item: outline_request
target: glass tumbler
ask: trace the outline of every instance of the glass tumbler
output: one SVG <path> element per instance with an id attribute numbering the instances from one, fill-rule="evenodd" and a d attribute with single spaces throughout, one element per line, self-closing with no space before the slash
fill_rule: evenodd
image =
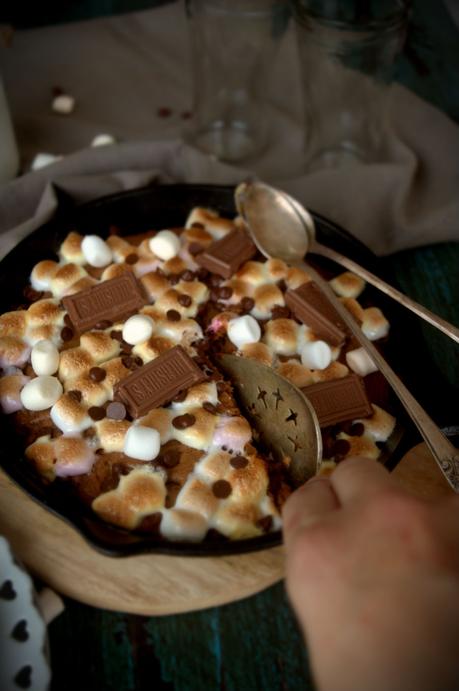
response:
<path id="1" fill-rule="evenodd" d="M 387 125 L 387 105 L 388 87 L 393 77 L 394 65 L 405 38 L 408 14 L 408 0 L 293 0 L 292 5 L 297 33 L 305 112 L 305 160 L 307 170 L 341 166 L 353 162 L 371 163 L 381 159 Z"/>
<path id="2" fill-rule="evenodd" d="M 260 153 L 267 142 L 269 119 L 266 106 L 272 68 L 281 36 L 288 21 L 289 12 L 288 3 L 283 0 L 187 0 L 186 4 L 191 44 L 193 95 L 192 117 L 185 137 L 201 150 L 226 162 L 239 162 Z"/>

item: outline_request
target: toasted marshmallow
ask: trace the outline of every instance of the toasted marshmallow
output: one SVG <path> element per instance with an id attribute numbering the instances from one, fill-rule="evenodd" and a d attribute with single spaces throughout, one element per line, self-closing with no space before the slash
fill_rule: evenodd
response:
<path id="1" fill-rule="evenodd" d="M 83 238 L 80 234 L 72 230 L 66 237 L 61 246 L 59 252 L 61 259 L 65 261 L 75 263 L 80 265 L 85 263 L 85 258 L 81 249 L 81 245 Z"/>
<path id="2" fill-rule="evenodd" d="M 197 477 L 191 475 L 189 479 L 181 490 L 176 500 L 175 507 L 189 511 L 195 512 L 204 515 L 208 520 L 215 511 L 219 505 L 219 501 L 212 491 L 211 486 Z"/>
<path id="3" fill-rule="evenodd" d="M 98 496 L 92 503 L 92 509 L 105 520 L 121 527 L 131 529 L 137 527 L 144 517 L 163 509 L 166 493 L 164 480 L 160 472 L 155 472 L 150 466 L 142 466 L 134 469 L 127 475 L 121 477 L 117 488 Z"/>
<path id="4" fill-rule="evenodd" d="M 136 345 L 146 341 L 152 336 L 154 325 L 154 321 L 148 315 L 138 315 L 138 314 L 129 318 L 124 324 L 122 332 L 123 339 L 128 343 L 132 345 Z"/>
<path id="5" fill-rule="evenodd" d="M 100 441 L 100 445 L 106 453 L 117 452 L 123 452 L 125 437 L 131 425 L 127 420 L 121 420 L 104 419 L 94 424 Z"/>
<path id="6" fill-rule="evenodd" d="M 81 248 L 86 261 L 91 266 L 99 268 L 109 265 L 112 261 L 113 257 L 111 249 L 103 239 L 96 235 L 88 235 L 83 238 L 81 245 Z"/>
<path id="7" fill-rule="evenodd" d="M 180 250 L 181 245 L 179 237 L 169 230 L 162 230 L 149 240 L 149 245 L 150 249 L 156 256 L 165 261 L 169 260 L 177 256 Z"/>
<path id="8" fill-rule="evenodd" d="M 241 352 L 244 357 L 252 359 L 257 360 L 261 363 L 269 366 L 272 364 L 273 356 L 270 349 L 266 344 L 260 342 L 256 342 L 258 343 L 247 344 L 241 347 Z"/>
<path id="9" fill-rule="evenodd" d="M 221 448 L 225 447 L 225 450 L 231 450 L 236 453 L 243 453 L 245 445 L 251 440 L 251 429 L 247 421 L 243 418 L 239 416 L 231 416 L 222 415 L 218 419 L 212 442 L 213 445 Z"/>
<path id="10" fill-rule="evenodd" d="M 57 378 L 47 375 L 41 375 L 33 379 L 25 385 L 21 392 L 21 400 L 22 404 L 27 410 L 36 411 L 45 410 L 52 407 L 60 397 L 63 391 L 62 385 Z"/>
<path id="11" fill-rule="evenodd" d="M 362 347 L 346 352 L 346 361 L 349 368 L 360 376 L 363 377 L 373 372 L 377 371 L 378 368 L 366 350 Z"/>
<path id="12" fill-rule="evenodd" d="M 26 458 L 32 462 L 38 472 L 52 482 L 55 477 L 55 473 L 54 466 L 56 458 L 55 457 L 55 449 L 53 444 L 49 435 L 45 435 L 40 437 L 32 444 L 26 448 L 25 453 Z"/>
<path id="13" fill-rule="evenodd" d="M 81 432 L 90 427 L 93 423 L 84 406 L 66 393 L 57 400 L 52 407 L 50 412 L 50 416 L 55 425 L 64 433 L 72 434 L 77 432 Z"/>
<path id="14" fill-rule="evenodd" d="M 299 325 L 291 319 L 280 318 L 267 322 L 264 335 L 264 341 L 275 353 L 283 355 L 294 355 L 297 351 L 297 342 Z"/>
<path id="15" fill-rule="evenodd" d="M 156 429 L 139 425 L 133 425 L 128 430 L 124 442 L 124 451 L 125 455 L 138 460 L 145 461 L 150 461 L 157 457 L 160 449 L 160 434 Z"/>
<path id="16" fill-rule="evenodd" d="M 364 418 L 358 421 L 364 425 L 366 434 L 370 436 L 374 441 L 381 442 L 385 442 L 391 435 L 395 427 L 396 421 L 394 417 L 375 404 L 371 404 L 374 412 L 372 416 L 368 418 Z"/>
<path id="17" fill-rule="evenodd" d="M 12 374 L 0 378 L 0 408 L 4 414 L 10 414 L 22 409 L 22 405 L 20 395 L 22 388 L 26 385 L 30 378 L 21 373 L 17 374 Z"/>
<path id="18" fill-rule="evenodd" d="M 301 352 L 301 361 L 304 366 L 310 369 L 317 370 L 322 370 L 328 367 L 332 360 L 332 352 L 330 346 L 324 341 L 319 340 L 315 341 L 312 341 L 305 344 Z"/>
<path id="19" fill-rule="evenodd" d="M 287 379 L 300 388 L 307 386 L 313 383 L 313 376 L 311 370 L 296 360 L 290 360 L 286 362 L 280 363 L 276 369 L 279 374 Z"/>
<path id="20" fill-rule="evenodd" d="M 379 308 L 375 307 L 365 309 L 363 312 L 362 331 L 369 340 L 374 341 L 387 336 L 389 329 L 389 323 Z"/>
<path id="21" fill-rule="evenodd" d="M 315 383 L 323 381 L 328 381 L 345 377 L 349 372 L 349 370 L 347 366 L 337 361 L 334 361 L 326 368 L 322 370 L 314 370 L 312 373 L 313 382 Z"/>
<path id="22" fill-rule="evenodd" d="M 59 351 L 51 340 L 41 340 L 34 345 L 31 352 L 31 361 L 34 372 L 38 375 L 52 375 L 58 370 L 59 364 Z"/>
<path id="23" fill-rule="evenodd" d="M 36 264 L 33 269 L 30 276 L 31 284 L 34 290 L 41 291 L 49 289 L 51 280 L 59 266 L 55 261 L 49 260 L 43 260 Z"/>
<path id="24" fill-rule="evenodd" d="M 208 529 L 208 524 L 206 519 L 201 515 L 197 513 L 180 509 L 171 509 L 163 513 L 160 529 L 161 534 L 169 540 L 186 540 L 192 542 L 198 542 L 203 539 Z"/>
<path id="25" fill-rule="evenodd" d="M 54 297 L 61 297 L 68 294 L 69 291 L 75 283 L 88 275 L 81 265 L 70 263 L 66 263 L 57 269 L 50 281 L 50 289 Z"/>
<path id="26" fill-rule="evenodd" d="M 332 279 L 329 283 L 335 293 L 341 297 L 352 298 L 357 298 L 361 293 L 365 287 L 365 281 L 354 273 L 347 271 Z"/>
<path id="27" fill-rule="evenodd" d="M 54 448 L 56 460 L 55 467 L 55 475 L 59 477 L 65 477 L 76 476 L 88 473 L 91 469 L 94 463 L 95 459 L 94 451 L 91 449 L 83 438 L 63 435 L 54 442 Z"/>
<path id="28" fill-rule="evenodd" d="M 245 315 L 229 321 L 227 333 L 229 339 L 238 349 L 247 344 L 255 343 L 259 341 L 261 336 L 261 329 L 256 319 L 249 315 Z"/>
<path id="29" fill-rule="evenodd" d="M 28 345 L 17 339 L 7 336 L 0 339 L 0 367 L 6 369 L 11 366 L 20 367 L 27 362 L 30 354 L 30 349 Z"/>

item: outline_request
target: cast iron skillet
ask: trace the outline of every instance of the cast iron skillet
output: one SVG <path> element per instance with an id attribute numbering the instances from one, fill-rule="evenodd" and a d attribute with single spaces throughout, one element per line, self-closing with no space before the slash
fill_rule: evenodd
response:
<path id="1" fill-rule="evenodd" d="M 70 230 L 106 236 L 111 225 L 116 225 L 122 234 L 132 234 L 167 227 L 181 227 L 190 209 L 197 205 L 210 207 L 229 217 L 235 214 L 233 198 L 235 188 L 226 186 L 173 184 L 175 185 L 157 185 L 112 195 L 78 206 L 74 205 L 70 197 L 57 189 L 59 208 L 54 218 L 22 241 L 0 262 L 0 313 L 13 309 L 24 302 L 22 291 L 28 282 L 32 267 L 40 260 L 55 257 L 54 253 Z M 92 547 L 110 556 L 125 556 L 140 553 L 160 553 L 174 555 L 212 556 L 241 553 L 269 548 L 281 543 L 281 531 L 246 540 L 196 543 L 168 542 L 145 535 L 137 535 L 106 524 L 69 493 L 62 491 L 62 485 L 52 484 L 46 488 L 34 473 L 24 457 L 21 440 L 8 432 L 8 416 L 0 415 L 1 423 L 4 431 L 0 453 L 0 465 L 17 484 L 44 507 L 75 528 Z M 318 240 L 332 246 L 375 271 L 375 258 L 366 247 L 341 228 L 318 214 L 313 214 L 317 227 Z M 397 432 L 387 444 L 385 463 L 392 468 L 416 440 L 415 429 L 396 400 L 391 400 L 391 410 L 399 422 Z M 398 317 L 399 307 L 378 293 L 372 301 L 383 309 L 392 324 L 397 321 L 398 327 L 392 331 L 385 353 L 397 369 L 397 358 L 403 351 L 403 319 Z"/>

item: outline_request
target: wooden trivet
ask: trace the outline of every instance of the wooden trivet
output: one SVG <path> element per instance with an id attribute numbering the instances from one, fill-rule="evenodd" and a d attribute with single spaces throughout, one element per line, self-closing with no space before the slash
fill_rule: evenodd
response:
<path id="1" fill-rule="evenodd" d="M 254 594 L 281 580 L 284 574 L 283 547 L 241 555 L 222 557 L 175 557 L 159 555 L 146 555 L 122 558 L 107 557 L 90 548 L 76 531 L 37 504 L 0 472 L 0 531 L 9 541 L 13 550 L 31 572 L 56 591 L 96 607 L 145 615 L 163 615 L 185 612 L 225 604 Z M 453 493 L 424 444 L 419 444 L 406 455 L 393 472 L 404 487 L 423 497 L 440 497 Z"/>

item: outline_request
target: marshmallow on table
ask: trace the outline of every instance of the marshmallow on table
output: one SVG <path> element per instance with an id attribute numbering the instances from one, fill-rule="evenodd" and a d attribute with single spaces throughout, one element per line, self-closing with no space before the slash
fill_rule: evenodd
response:
<path id="1" fill-rule="evenodd" d="M 238 349 L 247 344 L 255 343 L 259 341 L 261 336 L 261 329 L 256 319 L 249 315 L 245 315 L 240 317 L 233 319 L 228 322 L 227 333 L 229 339 Z"/>
<path id="2" fill-rule="evenodd" d="M 165 261 L 173 258 L 179 253 L 181 246 L 179 237 L 169 230 L 162 230 L 149 240 L 149 245 L 150 249 L 156 256 Z"/>
<path id="3" fill-rule="evenodd" d="M 363 347 L 345 353 L 346 355 L 346 361 L 349 368 L 362 377 L 373 372 L 377 371 L 378 367 L 377 367 L 368 353 Z"/>
<path id="4" fill-rule="evenodd" d="M 103 239 L 96 235 L 86 235 L 81 242 L 81 248 L 87 263 L 94 267 L 100 268 L 106 266 L 112 262 L 113 255 L 111 249 Z"/>
<path id="5" fill-rule="evenodd" d="M 90 146 L 95 147 L 109 145 L 114 144 L 116 141 L 114 137 L 109 134 L 105 134 L 101 133 L 103 134 L 96 135 L 92 141 Z"/>
<path id="6" fill-rule="evenodd" d="M 61 382 L 55 377 L 47 375 L 40 375 L 33 379 L 25 385 L 21 392 L 21 402 L 25 409 L 33 411 L 39 411 L 47 409 L 54 405 L 63 393 L 63 388 Z"/>
<path id="7" fill-rule="evenodd" d="M 47 339 L 44 339 L 37 342 L 33 347 L 31 353 L 31 363 L 35 373 L 38 375 L 52 375 L 58 370 L 59 364 L 59 351 L 51 340 Z"/>
<path id="8" fill-rule="evenodd" d="M 317 369 L 322 370 L 326 368 L 330 365 L 332 358 L 332 352 L 330 346 L 324 341 L 319 340 L 315 341 L 307 342 L 304 346 L 301 352 L 301 361 L 304 366 L 310 369 L 316 370 Z"/>
<path id="9" fill-rule="evenodd" d="M 52 104 L 52 110 L 57 113 L 66 115 L 72 113 L 75 107 L 75 98 L 68 94 L 60 94 L 53 99 Z"/>
<path id="10" fill-rule="evenodd" d="M 138 425 L 134 425 L 129 428 L 126 434 L 124 442 L 124 454 L 132 458 L 143 461 L 150 461 L 157 457 L 160 449 L 160 433 L 155 429 Z"/>
<path id="11" fill-rule="evenodd" d="M 153 333 L 154 323 L 153 319 L 146 315 L 134 315 L 127 320 L 123 326 L 122 335 L 124 340 L 131 345 L 136 345 L 147 341 Z"/>

